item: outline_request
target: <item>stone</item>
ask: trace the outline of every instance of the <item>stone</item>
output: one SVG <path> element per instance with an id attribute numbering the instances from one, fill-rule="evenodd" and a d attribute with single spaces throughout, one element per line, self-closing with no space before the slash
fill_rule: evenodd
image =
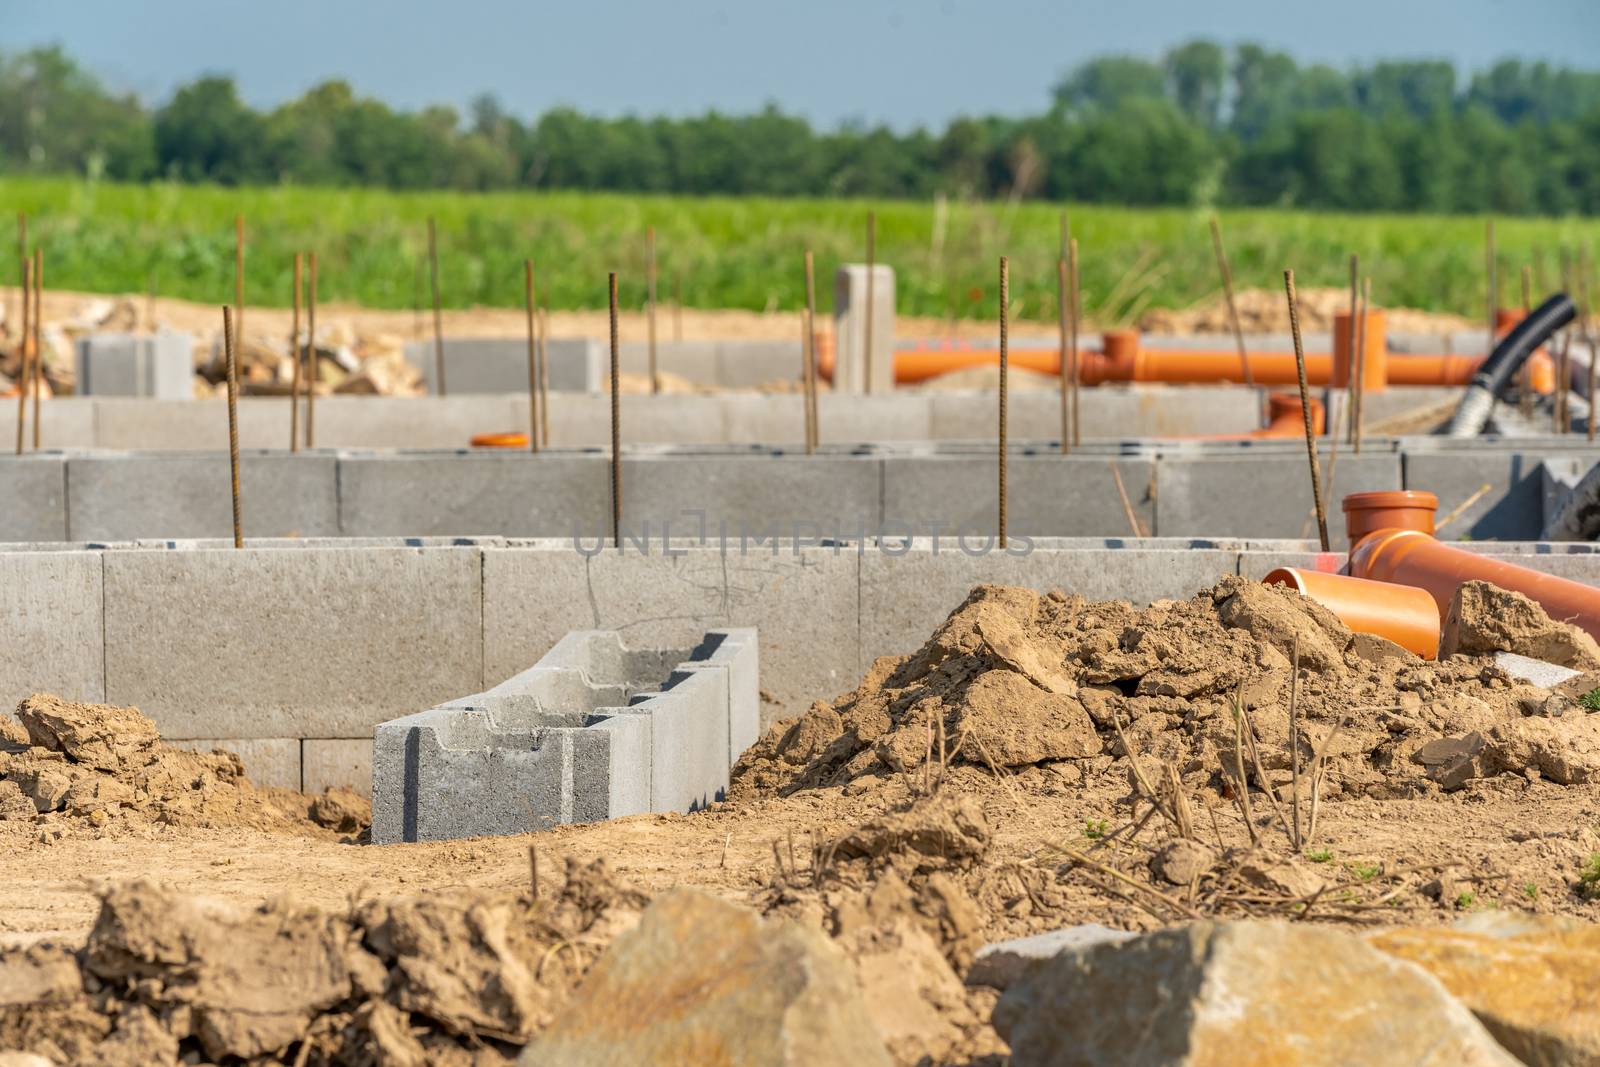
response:
<path id="1" fill-rule="evenodd" d="M 1600 646 L 1590 634 L 1570 624 L 1552 620 L 1540 604 L 1519 592 L 1505 590 L 1484 581 L 1462 582 L 1454 595 L 1444 621 L 1439 652 L 1440 660 L 1454 654 L 1479 655 L 1500 652 L 1510 652 L 1566 667 L 1587 670 L 1600 669 Z"/>
<path id="2" fill-rule="evenodd" d="M 1101 754 L 1103 744 L 1088 712 L 1076 696 L 1060 695 L 1042 689 L 1023 675 L 1010 670 L 991 670 L 979 676 L 968 688 L 956 735 L 964 738 L 959 749 L 964 760 L 982 767 L 991 761 L 999 767 L 1008 768 L 1052 760 L 1085 758 Z"/>
<path id="3" fill-rule="evenodd" d="M 903 917 L 882 927 L 866 927 L 841 936 L 840 941 L 854 967 L 868 1016 L 896 1063 L 949 1063 L 951 1050 L 962 1040 L 962 1030 L 980 1021 L 968 1005 L 965 989 L 931 935 L 914 921 Z"/>
<path id="4" fill-rule="evenodd" d="M 1486 769 L 1492 772 L 1506 771 L 1520 774 L 1532 769 L 1544 777 L 1563 785 L 1580 784 L 1600 778 L 1600 722 L 1592 715 L 1553 718 L 1528 717 L 1497 725 L 1490 730 L 1482 757 Z"/>
<path id="5" fill-rule="evenodd" d="M 25 794 L 17 783 L 8 779 L 0 778 L 0 821 L 16 821 L 31 820 L 39 811 L 30 798 Z"/>
<path id="6" fill-rule="evenodd" d="M 1029 937 L 988 944 L 978 951 L 965 979 L 967 985 L 992 987 L 1003 991 L 1020 980 L 1036 966 L 1061 954 L 1085 950 L 1101 944 L 1121 942 L 1139 936 L 1136 932 L 1118 930 L 1091 923 L 1072 926 Z"/>
<path id="7" fill-rule="evenodd" d="M 1486 912 L 1450 928 L 1404 928 L 1368 934 L 1368 943 L 1382 952 L 1418 965 L 1436 978 L 1483 1023 L 1500 1044 L 1527 1064 L 1567 1067 L 1600 1064 L 1600 926 L 1582 921 L 1541 915 Z"/>
<path id="8" fill-rule="evenodd" d="M 146 764 L 160 738 L 154 723 L 133 707 L 75 704 L 41 692 L 29 697 L 17 707 L 17 717 L 27 731 L 32 745 L 62 753 L 75 762 L 106 771 L 116 771 Z"/>
<path id="9" fill-rule="evenodd" d="M 1446 791 L 1457 790 L 1482 772 L 1478 757 L 1485 747 L 1484 737 L 1475 730 L 1460 737 L 1438 738 L 1425 743 L 1413 754 L 1412 759 L 1424 767 L 1426 776 Z"/>
<path id="10" fill-rule="evenodd" d="M 764 921 L 754 912 L 692 889 L 675 889 L 659 897 L 644 912 L 637 927 L 619 937 L 603 952 L 556 1021 L 526 1047 L 518 1063 L 527 1067 L 556 1063 L 571 1067 L 605 1067 L 621 1063 L 644 1067 L 697 1063 L 768 1067 L 839 1064 L 887 1067 L 891 1061 L 865 1007 L 859 983 L 843 953 L 819 933 L 787 921 Z"/>
<path id="11" fill-rule="evenodd" d="M 1276 1067 L 1331 1067 L 1354 1064 L 1418 1067 L 1515 1067 L 1518 1061 L 1497 1044 L 1475 1017 L 1423 969 L 1377 950 L 1355 935 L 1330 928 L 1267 922 L 1200 922 L 1052 958 L 1005 992 L 993 1012 L 996 1029 L 1010 1043 L 1013 1065 L 1070 1064 L 1086 1067 L 1221 1067 L 1244 1064 L 1272 1064 Z"/>
<path id="12" fill-rule="evenodd" d="M 1581 671 L 1510 652 L 1497 652 L 1494 657 L 1495 663 L 1512 678 L 1545 688 L 1553 688 L 1579 675 Z"/>
<path id="13" fill-rule="evenodd" d="M 1151 858 L 1150 865 L 1152 873 L 1172 885 L 1188 887 L 1195 879 L 1210 870 L 1217 860 L 1216 853 L 1208 847 L 1195 841 L 1181 838 L 1169 842 L 1158 850 Z"/>

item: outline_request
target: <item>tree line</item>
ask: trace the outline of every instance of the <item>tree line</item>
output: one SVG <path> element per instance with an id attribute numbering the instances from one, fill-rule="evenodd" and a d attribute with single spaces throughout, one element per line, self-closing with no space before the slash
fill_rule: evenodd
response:
<path id="1" fill-rule="evenodd" d="M 957 117 L 939 131 L 850 124 L 824 131 L 772 104 L 753 115 L 706 114 L 687 118 L 598 117 L 560 106 L 525 122 L 488 95 L 477 98 L 464 115 L 444 105 L 400 112 L 333 79 L 268 112 L 246 105 L 231 78 L 209 74 L 182 86 L 157 107 L 111 91 L 58 47 L 0 54 L 0 170 L 9 173 L 56 173 L 117 180 L 386 187 L 394 189 L 580 189 L 701 195 L 1030 198 L 1143 205 L 1255 205 L 1366 211 L 1490 212 L 1510 214 L 1600 214 L 1600 73 L 1508 59 L 1463 78 L 1447 60 L 1384 61 L 1344 70 L 1309 64 L 1250 43 L 1232 49 L 1194 40 L 1153 59 L 1127 56 L 1095 57 L 1066 73 L 1038 115 Z"/>

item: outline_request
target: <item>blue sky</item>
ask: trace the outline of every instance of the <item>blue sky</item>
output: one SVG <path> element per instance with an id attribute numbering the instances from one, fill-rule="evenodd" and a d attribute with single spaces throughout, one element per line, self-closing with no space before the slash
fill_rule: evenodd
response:
<path id="1" fill-rule="evenodd" d="M 116 88 L 159 103 L 179 84 L 207 71 L 233 74 L 250 103 L 269 107 L 329 77 L 344 77 L 360 92 L 408 109 L 432 103 L 464 104 L 480 91 L 494 92 L 513 113 L 528 117 L 560 103 L 603 114 L 687 114 L 705 110 L 750 111 L 771 101 L 829 127 L 843 120 L 940 125 L 957 114 L 1030 113 L 1042 107 L 1060 73 L 1086 57 L 1115 50 L 1150 55 L 1197 35 L 1228 44 L 1254 39 L 1304 60 L 1343 65 L 1388 57 L 1441 57 L 1471 69 L 1508 55 L 1585 66 L 1600 65 L 1600 0 L 1279 0 L 1084 0 L 1050 3 L 1033 0 L 810 0 L 776 3 L 759 0 L 629 0 L 559 3 L 504 0 L 0 0 L 0 49 L 59 43 Z"/>

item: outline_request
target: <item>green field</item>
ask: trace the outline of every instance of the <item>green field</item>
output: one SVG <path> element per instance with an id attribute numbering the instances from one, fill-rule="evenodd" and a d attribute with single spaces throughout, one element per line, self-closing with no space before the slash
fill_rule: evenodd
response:
<path id="1" fill-rule="evenodd" d="M 685 305 L 712 308 L 795 308 L 803 301 L 802 252 L 815 251 L 822 308 L 829 305 L 831 272 L 839 262 L 863 259 L 866 214 L 875 207 L 879 221 L 878 258 L 898 269 L 898 310 L 911 315 L 982 317 L 994 315 L 998 255 L 1010 256 L 1013 313 L 1023 318 L 1053 318 L 1061 207 L 1045 204 L 885 202 L 563 194 L 408 194 L 366 189 L 234 188 L 170 184 L 118 185 L 66 179 L 0 179 L 0 202 L 29 215 L 30 235 L 45 247 L 48 286 L 106 292 L 142 292 L 219 303 L 232 298 L 233 216 L 242 212 L 249 228 L 247 302 L 287 305 L 294 251 L 316 249 L 321 260 L 321 298 L 406 309 L 425 288 L 426 218 L 438 219 L 443 300 L 448 307 L 520 305 L 522 260 L 531 254 L 540 266 L 541 296 L 556 308 L 603 307 L 608 270 L 619 270 L 625 305 L 643 302 L 644 227 L 657 227 L 663 302 L 680 281 Z M 1239 209 L 1220 213 L 1238 287 L 1279 287 L 1283 266 L 1294 266 L 1300 286 L 1345 285 L 1347 255 L 1359 252 L 1379 303 L 1479 315 L 1484 305 L 1484 219 L 1477 217 L 1346 215 Z M 1085 311 L 1100 321 L 1126 320 L 1151 307 L 1182 307 L 1219 292 L 1205 211 L 1070 206 L 1072 232 L 1080 243 Z M 1517 302 L 1521 266 L 1534 267 L 1543 293 L 1558 285 L 1561 250 L 1600 239 L 1600 220 L 1507 218 L 1495 224 L 1505 302 Z"/>

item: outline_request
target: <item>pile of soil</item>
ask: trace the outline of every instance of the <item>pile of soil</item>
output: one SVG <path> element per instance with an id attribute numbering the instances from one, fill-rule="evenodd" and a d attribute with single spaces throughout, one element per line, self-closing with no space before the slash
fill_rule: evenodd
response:
<path id="1" fill-rule="evenodd" d="M 0 953 L 0 1049 L 25 1049 L 58 1062 L 127 1065 L 214 1062 L 322 1064 L 475 1065 L 511 1063 L 519 1047 L 550 1021 L 553 1011 L 605 944 L 635 919 L 645 899 L 617 885 L 602 862 L 568 866 L 554 894 L 460 892 L 352 903 L 344 912 L 318 911 L 281 898 L 254 908 L 173 893 L 141 880 L 104 891 L 98 919 L 81 951 L 47 943 Z"/>
<path id="2" fill-rule="evenodd" d="M 1153 334 L 1208 334 L 1231 335 L 1232 325 L 1226 299 L 1220 295 L 1188 309 L 1150 309 L 1139 318 L 1138 326 L 1141 331 Z M 1245 333 L 1280 333 L 1290 330 L 1285 292 L 1275 289 L 1246 289 L 1236 291 L 1235 298 L 1241 327 Z M 1334 314 L 1349 311 L 1349 290 L 1342 288 L 1297 289 L 1297 309 L 1302 331 L 1332 331 Z M 1387 328 L 1391 330 L 1418 333 L 1452 334 L 1484 329 L 1483 323 L 1453 315 L 1400 308 L 1386 309 Z"/>
<path id="3" fill-rule="evenodd" d="M 324 831 L 355 835 L 370 823 L 370 803 L 349 790 L 333 789 L 313 798 L 294 791 L 254 786 L 237 755 L 222 751 L 200 753 L 164 744 L 154 723 L 136 708 L 66 702 L 49 694 L 34 694 L 17 705 L 15 720 L 0 718 L 0 821 L 30 821 L 42 825 L 41 834 L 56 836 L 73 831 L 122 832 L 155 825 L 194 828 Z"/>

